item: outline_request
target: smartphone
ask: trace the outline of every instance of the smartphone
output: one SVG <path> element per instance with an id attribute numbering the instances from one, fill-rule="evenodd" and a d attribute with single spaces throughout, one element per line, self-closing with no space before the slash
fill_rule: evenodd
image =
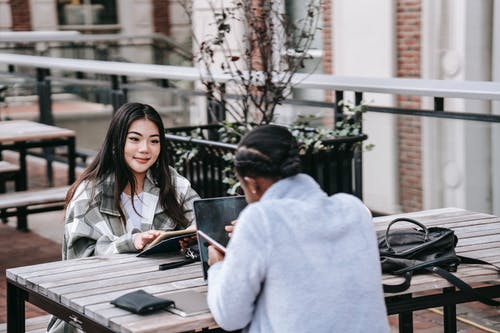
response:
<path id="1" fill-rule="evenodd" d="M 226 247 L 221 244 L 211 237 L 204 232 L 200 230 L 197 231 L 199 235 L 200 236 L 211 245 L 215 247 L 218 251 L 224 254 L 225 254 L 226 250 Z"/>

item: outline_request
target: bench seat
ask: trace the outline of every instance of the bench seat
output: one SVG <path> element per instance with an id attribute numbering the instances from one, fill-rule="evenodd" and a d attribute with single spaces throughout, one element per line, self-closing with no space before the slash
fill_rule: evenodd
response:
<path id="1" fill-rule="evenodd" d="M 69 186 L 63 186 L 61 187 L 54 187 L 40 190 L 11 192 L 2 194 L 0 194 L 0 208 L 2 217 L 17 216 L 17 229 L 20 230 L 27 231 L 27 215 L 42 212 L 63 209 L 66 196 Z"/>
<path id="2" fill-rule="evenodd" d="M 14 174 L 18 172 L 19 172 L 20 168 L 18 165 L 5 161 L 0 161 L 0 175 L 9 174 Z"/>

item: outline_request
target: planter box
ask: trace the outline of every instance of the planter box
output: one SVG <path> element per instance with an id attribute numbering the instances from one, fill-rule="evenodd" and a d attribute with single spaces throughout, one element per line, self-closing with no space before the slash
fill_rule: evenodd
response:
<path id="1" fill-rule="evenodd" d="M 201 197 L 208 197 L 227 196 L 228 185 L 223 182 L 224 176 L 224 169 L 231 165 L 224 157 L 227 153 L 234 153 L 237 145 L 217 142 L 219 125 L 205 125 L 201 126 L 166 128 L 166 135 L 170 161 L 171 166 L 175 164 L 177 156 L 176 151 L 180 148 L 184 151 L 192 149 L 196 151 L 192 158 L 182 163 L 182 167 L 178 171 L 191 181 L 193 187 Z M 317 152 L 307 152 L 302 156 L 303 172 L 312 176 L 329 195 L 340 192 L 350 193 L 360 198 L 362 197 L 361 144 L 368 136 L 365 135 L 350 137 L 338 138 L 323 141 L 323 145 L 330 149 Z M 190 132 L 196 129 L 200 129 L 204 139 L 191 139 Z"/>

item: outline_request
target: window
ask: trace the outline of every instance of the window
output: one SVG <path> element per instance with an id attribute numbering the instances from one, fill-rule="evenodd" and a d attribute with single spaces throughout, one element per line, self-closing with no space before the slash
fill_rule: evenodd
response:
<path id="1" fill-rule="evenodd" d="M 62 26 L 78 26 L 101 25 L 115 25 L 118 23 L 117 16 L 116 0 L 58 0 L 57 5 L 59 25 Z"/>

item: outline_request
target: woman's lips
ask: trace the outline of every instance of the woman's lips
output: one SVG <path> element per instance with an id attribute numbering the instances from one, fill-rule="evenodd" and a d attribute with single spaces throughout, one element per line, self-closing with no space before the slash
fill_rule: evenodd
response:
<path id="1" fill-rule="evenodd" d="M 135 157 L 134 159 L 138 162 L 143 164 L 148 163 L 149 159 L 150 158 L 141 158 Z"/>

